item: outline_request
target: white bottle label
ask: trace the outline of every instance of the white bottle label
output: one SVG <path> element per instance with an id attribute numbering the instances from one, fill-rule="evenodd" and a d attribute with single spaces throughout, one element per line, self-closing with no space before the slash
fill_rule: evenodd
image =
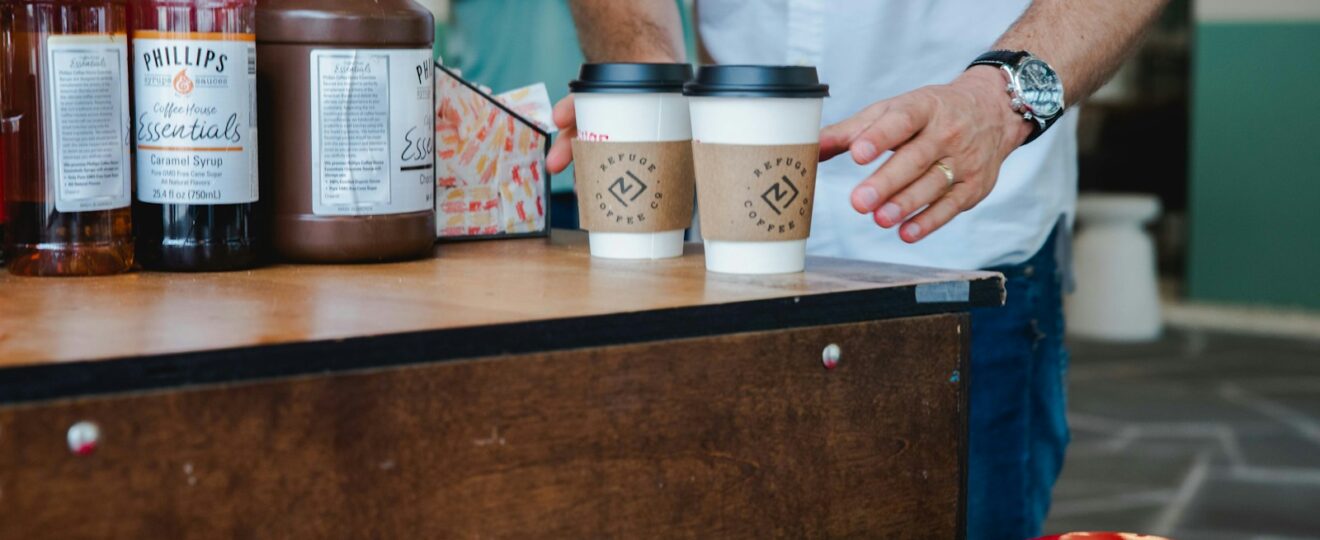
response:
<path id="1" fill-rule="evenodd" d="M 131 169 L 129 159 L 130 124 L 128 98 L 127 40 L 123 34 L 107 35 L 72 35 L 50 36 L 47 40 L 47 60 L 42 79 L 48 103 L 44 119 L 47 142 L 47 170 L 54 185 L 56 209 L 60 212 L 74 212 L 108 210 L 126 207 L 131 203 Z"/>
<path id="2" fill-rule="evenodd" d="M 432 210 L 435 185 L 434 170 L 434 105 L 433 63 L 430 49 L 318 49 L 311 52 L 311 95 L 312 207 L 315 215 L 379 215 Z"/>
<path id="3" fill-rule="evenodd" d="M 164 204 L 242 204 L 258 201 L 255 38 L 253 34 L 233 34 L 217 40 L 215 35 L 136 32 L 133 39 L 136 118 L 137 172 L 137 194 L 140 201 Z"/>

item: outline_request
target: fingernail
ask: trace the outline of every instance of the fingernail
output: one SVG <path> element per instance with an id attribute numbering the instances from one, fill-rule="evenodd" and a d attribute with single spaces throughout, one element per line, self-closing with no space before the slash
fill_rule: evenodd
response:
<path id="1" fill-rule="evenodd" d="M 875 208 L 879 201 L 879 193 L 873 187 L 867 186 L 862 186 L 857 189 L 856 194 L 857 199 L 862 209 L 868 212 Z"/>
<path id="2" fill-rule="evenodd" d="M 910 240 L 914 241 L 920 238 L 921 230 L 922 230 L 920 225 L 916 223 L 910 223 L 904 227 L 904 231 Z"/>
<path id="3" fill-rule="evenodd" d="M 888 221 L 891 225 L 897 223 L 902 216 L 902 210 L 897 204 L 890 202 L 882 206 L 877 212 Z"/>
<path id="4" fill-rule="evenodd" d="M 854 143 L 853 146 L 854 156 L 858 162 L 868 162 L 874 159 L 878 153 L 876 147 L 868 141 L 864 140 L 861 140 Z"/>

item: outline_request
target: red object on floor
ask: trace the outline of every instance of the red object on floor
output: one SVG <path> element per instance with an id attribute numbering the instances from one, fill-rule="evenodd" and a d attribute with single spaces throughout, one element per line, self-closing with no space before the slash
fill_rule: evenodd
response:
<path id="1" fill-rule="evenodd" d="M 1171 540 L 1163 537 L 1131 533 L 1101 532 L 1074 532 L 1064 534 L 1041 537 L 1034 540 Z"/>

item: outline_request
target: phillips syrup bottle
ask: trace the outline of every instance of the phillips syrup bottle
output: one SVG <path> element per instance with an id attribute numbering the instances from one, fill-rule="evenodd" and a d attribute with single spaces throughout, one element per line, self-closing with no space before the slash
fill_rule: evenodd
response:
<path id="1" fill-rule="evenodd" d="M 132 60 L 134 84 L 134 140 L 136 147 L 136 212 L 138 260 L 149 269 L 186 271 L 230 270 L 250 267 L 258 263 L 258 226 L 255 206 L 258 200 L 256 91 L 255 0 L 132 0 Z"/>
<path id="2" fill-rule="evenodd" d="M 0 3 L 0 144 L 4 145 L 6 169 L 3 186 L 8 221 L 5 228 L 9 269 L 13 274 L 64 276 L 112 274 L 129 270 L 133 264 L 133 244 L 130 212 L 131 190 L 129 83 L 126 8 L 123 0 L 5 0 Z"/>
<path id="3" fill-rule="evenodd" d="M 433 14 L 412 0 L 261 0 L 258 11 L 258 70 L 264 115 L 263 168 L 271 226 L 272 252 L 286 260 L 317 263 L 386 261 L 430 256 L 435 239 L 434 92 L 432 49 L 434 30 Z"/>

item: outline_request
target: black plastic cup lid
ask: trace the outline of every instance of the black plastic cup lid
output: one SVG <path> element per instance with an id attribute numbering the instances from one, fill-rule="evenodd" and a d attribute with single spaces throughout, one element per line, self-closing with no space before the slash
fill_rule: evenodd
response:
<path id="1" fill-rule="evenodd" d="M 688 96 L 711 97 L 763 97 L 786 98 L 823 98 L 829 96 L 828 85 L 820 83 L 816 68 L 809 66 L 722 65 L 699 67 L 695 79 L 684 87 L 684 94 Z"/>
<path id="2" fill-rule="evenodd" d="M 583 64 L 580 69 L 579 78 L 569 83 L 570 90 L 575 93 L 681 93 L 685 84 L 692 79 L 692 68 L 690 64 L 667 63 L 597 63 L 595 64 Z"/>

